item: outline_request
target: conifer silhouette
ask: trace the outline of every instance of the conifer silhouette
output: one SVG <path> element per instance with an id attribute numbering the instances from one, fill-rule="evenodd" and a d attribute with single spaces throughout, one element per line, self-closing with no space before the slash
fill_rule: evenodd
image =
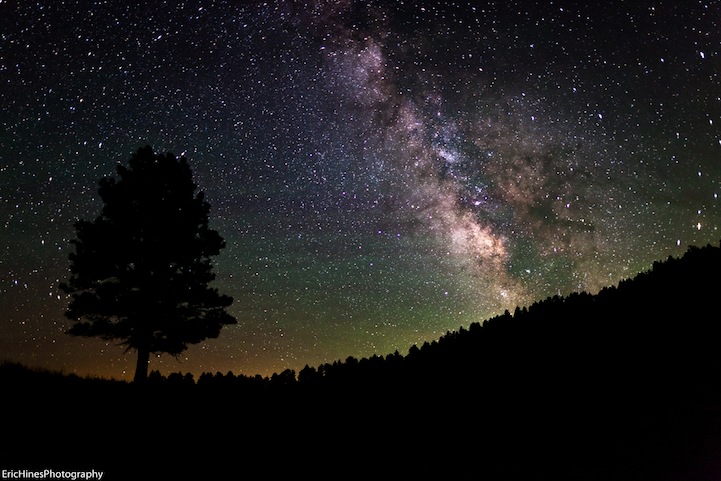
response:
<path id="1" fill-rule="evenodd" d="M 132 155 L 128 167 L 117 165 L 118 178 L 104 178 L 100 180 L 99 194 L 104 203 L 100 216 L 93 221 L 80 220 L 75 224 L 77 239 L 70 242 L 75 246 L 75 252 L 70 254 L 70 279 L 60 287 L 72 297 L 65 315 L 76 323 L 66 332 L 71 335 L 117 340 L 129 350 L 137 350 L 138 356 L 134 382 L 143 382 L 147 377 L 150 353 L 167 353 L 177 356 L 191 344 L 217 337 L 222 326 L 237 323 L 224 309 L 232 304 L 232 297 L 219 294 L 217 289 L 208 286 L 214 278 L 210 257 L 218 254 L 225 245 L 223 238 L 208 226 L 209 203 L 204 200 L 203 192 L 195 193 L 197 186 L 193 183 L 191 170 L 184 157 L 178 159 L 172 154 L 155 154 L 149 145 Z"/>

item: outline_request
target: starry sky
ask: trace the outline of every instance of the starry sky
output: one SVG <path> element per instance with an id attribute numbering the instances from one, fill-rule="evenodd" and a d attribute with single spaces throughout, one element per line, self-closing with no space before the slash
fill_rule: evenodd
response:
<path id="1" fill-rule="evenodd" d="M 67 278 L 74 221 L 99 215 L 98 181 L 142 146 L 186 156 L 211 207 L 211 224 L 228 243 L 216 261 L 216 287 L 236 300 L 229 310 L 239 322 L 222 330 L 220 337 L 191 347 L 178 359 L 166 355 L 151 359 L 151 368 L 165 372 L 266 374 L 343 359 L 408 351 L 411 344 L 434 340 L 446 332 L 557 294 L 599 290 L 650 268 L 653 261 L 683 254 L 688 245 L 719 244 L 721 172 L 721 1 L 554 2 L 268 1 L 149 1 L 139 6 L 108 1 L 1 1 L 0 19 L 0 357 L 80 374 L 133 378 L 135 356 L 106 341 L 66 336 L 70 323 L 62 316 L 69 299 L 57 287 Z"/>

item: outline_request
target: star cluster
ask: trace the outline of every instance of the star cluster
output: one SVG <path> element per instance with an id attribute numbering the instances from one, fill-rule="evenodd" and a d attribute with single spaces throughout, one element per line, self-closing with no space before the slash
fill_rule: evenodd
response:
<path id="1" fill-rule="evenodd" d="M 107 1 L 0 2 L 0 180 L 0 248 L 0 349 L 9 359 L 82 373 L 130 377 L 134 359 L 116 346 L 96 339 L 76 339 L 63 334 L 67 301 L 57 286 L 66 278 L 74 220 L 98 214 L 97 182 L 144 145 L 186 156 L 213 209 L 211 223 L 228 241 L 216 264 L 218 288 L 236 299 L 230 310 L 240 323 L 224 329 L 219 338 L 190 348 L 178 361 L 162 356 L 152 361 L 151 370 L 264 374 L 337 360 L 400 351 L 446 332 L 555 294 L 600 290 L 692 245 L 718 244 L 721 137 L 721 5 L 716 1 L 607 3 L 548 2 L 299 2 L 153 1 L 131 6 Z"/>

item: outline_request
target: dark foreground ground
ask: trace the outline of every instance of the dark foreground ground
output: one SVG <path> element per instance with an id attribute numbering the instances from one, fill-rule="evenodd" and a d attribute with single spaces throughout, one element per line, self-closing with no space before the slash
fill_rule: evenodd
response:
<path id="1" fill-rule="evenodd" d="M 689 385 L 684 392 L 669 393 L 663 386 L 628 386 L 611 394 L 584 384 L 576 390 L 519 390 L 509 381 L 508 393 L 484 394 L 481 386 L 423 386 L 358 390 L 351 388 L 312 391 L 291 389 L 244 397 L 243 393 L 138 389 L 128 384 L 82 380 L 77 382 L 33 384 L 5 381 L 3 438 L 8 446 L 2 456 L 2 469 L 103 470 L 107 479 L 236 479 L 311 476 L 315 479 L 411 479 L 416 478 L 514 480 L 551 479 L 603 480 L 721 480 L 721 395 L 717 389 Z"/>

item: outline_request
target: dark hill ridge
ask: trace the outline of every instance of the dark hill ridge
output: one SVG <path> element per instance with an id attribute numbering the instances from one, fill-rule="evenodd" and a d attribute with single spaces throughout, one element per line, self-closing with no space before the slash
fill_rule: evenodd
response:
<path id="1" fill-rule="evenodd" d="M 688 389 L 709 389 L 708 375 L 719 372 L 721 358 L 717 354 L 721 331 L 721 320 L 716 302 L 721 291 L 721 248 L 709 246 L 702 248 L 691 247 L 683 257 L 654 263 L 653 269 L 593 295 L 576 292 L 566 297 L 556 296 L 516 310 L 447 334 L 421 347 L 413 346 L 405 358 L 397 354 L 358 360 L 349 357 L 345 363 L 326 364 L 316 369 L 306 366 L 298 375 L 299 385 L 340 384 L 364 389 L 383 385 L 384 389 L 404 389 L 416 383 L 440 385 L 453 391 L 496 385 L 515 390 L 594 388 L 604 385 L 613 385 L 630 389 L 661 389 L 671 381 L 685 384 Z"/>
<path id="2" fill-rule="evenodd" d="M 204 373 L 196 383 L 188 375 L 155 376 L 144 390 L 122 383 L 73 379 L 22 385 L 22 373 L 0 369 L 0 382 L 11 388 L 6 412 L 26 421 L 23 429 L 7 433 L 16 439 L 14 457 L 26 461 L 21 467 L 50 466 L 105 467 L 111 480 L 136 475 L 141 466 L 156 479 L 193 479 L 201 474 L 238 474 L 238 465 L 261 464 L 268 474 L 309 473 L 339 477 L 427 477 L 491 479 L 721 480 L 721 356 L 719 352 L 721 325 L 717 304 L 720 291 L 721 247 L 692 248 L 681 258 L 655 263 L 652 270 L 593 295 L 583 293 L 554 297 L 445 335 L 436 341 L 412 348 L 406 357 L 396 354 L 303 368 L 296 377 L 292 370 L 266 378 Z M 84 435 L 100 428 L 110 434 L 99 443 Z M 35 445 L 35 452 L 22 451 L 23 445 Z"/>

